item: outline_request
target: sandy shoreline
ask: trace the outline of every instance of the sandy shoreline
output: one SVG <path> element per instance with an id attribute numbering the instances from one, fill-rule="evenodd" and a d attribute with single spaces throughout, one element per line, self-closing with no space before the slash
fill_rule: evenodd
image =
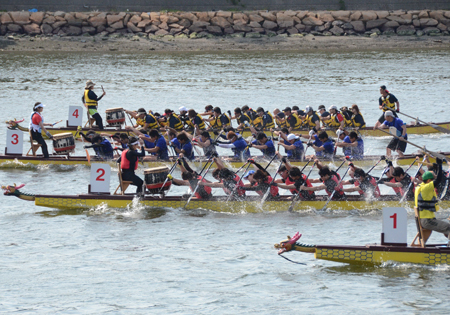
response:
<path id="1" fill-rule="evenodd" d="M 450 49 L 450 36 L 382 36 L 374 37 L 352 36 L 316 36 L 309 35 L 302 37 L 284 37 L 280 36 L 256 38 L 231 38 L 223 37 L 192 39 L 169 39 L 165 38 L 155 39 L 132 37 L 134 38 L 103 38 L 99 36 L 51 37 L 0 37 L 0 52 L 35 52 L 42 51 L 89 52 L 105 52 L 109 51 L 130 52 L 163 51 L 257 51 L 301 51 L 305 52 L 328 51 L 332 52 L 355 51 L 434 49 Z"/>

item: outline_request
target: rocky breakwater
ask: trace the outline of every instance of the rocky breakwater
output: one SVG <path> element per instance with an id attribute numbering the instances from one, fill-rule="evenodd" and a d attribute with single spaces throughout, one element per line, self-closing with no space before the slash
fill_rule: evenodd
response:
<path id="1" fill-rule="evenodd" d="M 389 35 L 449 35 L 450 27 L 450 11 L 431 11 L 427 10 L 415 11 L 329 11 L 317 12 L 289 11 L 268 11 L 234 12 L 223 11 L 213 12 L 152 12 L 136 13 L 122 12 L 118 13 L 96 12 L 85 13 L 81 12 L 70 13 L 62 12 L 2 12 L 0 18 L 0 35 L 9 35 L 26 34 L 31 36 L 44 35 L 52 36 L 109 35 L 117 35 L 135 34 L 141 37 L 168 37 L 193 38 L 219 36 L 244 37 L 278 36 L 302 36 L 307 34 L 328 36 L 355 35 L 375 36 L 380 34 Z"/>

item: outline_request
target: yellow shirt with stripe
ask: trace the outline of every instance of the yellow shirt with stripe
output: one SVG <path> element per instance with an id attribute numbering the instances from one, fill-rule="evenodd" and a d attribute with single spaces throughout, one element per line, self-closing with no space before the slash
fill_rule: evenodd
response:
<path id="1" fill-rule="evenodd" d="M 438 200 L 433 181 L 428 182 L 430 183 L 421 183 L 417 188 L 416 186 L 415 195 L 415 206 L 419 208 L 419 217 L 422 219 L 428 218 L 430 219 L 435 218 L 435 214 L 433 211 L 425 210 L 420 210 L 420 208 L 418 204 L 420 199 L 421 198 L 426 201 L 436 201 Z M 439 208 L 437 204 L 434 206 L 437 212 Z"/>

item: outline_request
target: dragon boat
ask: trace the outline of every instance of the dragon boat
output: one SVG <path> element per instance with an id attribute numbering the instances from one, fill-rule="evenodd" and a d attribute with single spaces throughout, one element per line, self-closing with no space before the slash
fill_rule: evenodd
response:
<path id="1" fill-rule="evenodd" d="M 408 134 L 422 134 L 439 133 L 440 131 L 427 124 L 415 123 L 406 125 Z M 365 127 L 358 130 L 358 131 L 362 136 L 381 137 L 387 136 L 386 134 L 379 130 L 372 127 Z M 66 127 L 54 128 L 49 127 L 45 129 L 53 135 L 60 133 L 71 133 L 74 135 L 78 132 L 77 127 L 67 126 Z M 118 132 L 129 133 L 130 131 L 126 129 L 122 129 L 121 127 L 106 127 L 104 130 L 93 129 L 103 133 L 114 134 Z M 29 129 L 20 125 L 18 121 L 12 120 L 7 121 L 8 129 L 18 129 L 25 132 L 29 132 Z M 336 129 L 330 128 L 326 128 L 321 130 L 323 130 L 327 132 L 330 137 L 336 137 Z M 450 122 L 444 122 L 440 123 L 436 123 L 435 125 L 446 129 L 450 129 Z M 301 128 L 303 129 L 292 130 L 292 133 L 308 133 L 310 128 Z M 246 129 L 241 134 L 245 137 L 251 136 L 250 130 Z M 273 135 L 272 130 L 263 130 L 268 135 Z M 84 133 L 85 133 L 93 128 L 81 128 Z M 214 132 L 219 132 L 220 130 L 215 131 L 211 131 L 211 135 Z M 43 132 L 43 137 L 47 139 L 47 137 Z M 274 128 L 275 132 L 280 129 Z M 349 127 L 349 131 L 354 129 Z"/>
<path id="2" fill-rule="evenodd" d="M 422 247 L 418 245 L 396 244 L 383 244 L 383 233 L 381 244 L 368 244 L 364 246 L 330 245 L 316 245 L 306 244 L 299 242 L 301 235 L 297 232 L 292 238 L 288 235 L 287 239 L 275 244 L 275 248 L 279 249 L 278 254 L 280 255 L 286 252 L 292 251 L 296 251 L 308 253 L 313 253 L 316 259 L 326 260 L 350 264 L 375 265 L 379 265 L 388 262 L 408 263 L 429 265 L 450 264 L 450 248 L 443 244 L 432 244 Z"/>
<path id="3" fill-rule="evenodd" d="M 282 212 L 287 212 L 292 203 L 292 196 L 280 196 L 280 198 L 275 200 L 268 200 L 262 203 L 260 196 L 248 196 L 243 200 L 228 200 L 228 196 L 219 196 L 206 200 L 194 198 L 186 205 L 190 195 L 176 196 L 163 196 L 147 195 L 138 197 L 134 194 L 115 195 L 107 194 L 97 194 L 93 193 L 74 195 L 42 195 L 25 193 L 19 190 L 24 186 L 7 185 L 2 187 L 5 196 L 14 196 L 27 201 L 34 201 L 35 205 L 40 206 L 65 210 L 70 210 L 91 209 L 96 207 L 105 205 L 112 208 L 126 208 L 133 204 L 137 203 L 145 207 L 198 209 L 202 209 L 216 212 L 241 213 Z M 362 196 L 350 196 L 344 201 L 331 201 L 327 206 L 327 210 L 379 210 L 385 207 L 399 206 L 399 198 L 394 195 L 386 195 L 378 198 L 372 201 L 366 201 Z M 314 211 L 317 209 L 322 209 L 327 203 L 328 196 L 317 196 L 317 200 L 307 201 L 300 201 L 296 203 L 292 211 Z M 450 208 L 450 201 L 442 201 L 441 207 L 446 208 Z M 403 205 L 410 208 L 413 207 L 413 201 L 405 201 Z"/>
<path id="4" fill-rule="evenodd" d="M 113 165 L 115 161 L 104 161 L 92 155 L 89 160 L 86 156 L 58 155 L 50 155 L 49 159 L 44 159 L 42 155 L 32 156 L 33 155 L 0 154 L 0 168 L 14 168 L 18 166 L 35 165 L 90 165 L 90 163 L 109 163 Z M 155 160 L 156 159 L 150 160 L 145 159 L 141 162 L 147 167 L 155 167 L 173 164 L 177 157 L 171 156 L 169 161 Z M 354 160 L 353 162 L 357 165 L 363 167 L 368 167 L 373 165 L 380 160 L 381 156 L 366 156 L 364 160 Z M 409 165 L 416 159 L 416 155 L 409 154 L 401 158 L 394 158 L 393 162 L 398 165 Z M 223 157 L 223 161 L 227 166 L 238 169 L 243 163 L 242 161 L 234 159 L 231 157 Z M 304 166 L 308 161 L 294 160 L 290 160 L 290 164 L 294 166 Z M 264 163 L 268 161 L 261 156 L 257 156 L 253 159 L 259 163 Z M 206 163 L 208 159 L 202 158 L 198 158 L 192 161 L 194 163 Z M 336 156 L 334 163 L 344 161 L 344 156 Z M 325 160 L 320 161 L 325 164 L 331 163 L 334 161 Z M 446 156 L 450 159 L 450 152 L 441 153 Z M 430 156 L 430 162 L 434 163 L 435 159 Z"/>

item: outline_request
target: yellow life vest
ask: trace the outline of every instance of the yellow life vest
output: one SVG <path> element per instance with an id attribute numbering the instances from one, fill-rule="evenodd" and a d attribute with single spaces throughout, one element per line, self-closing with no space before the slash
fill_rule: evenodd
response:
<path id="1" fill-rule="evenodd" d="M 275 126 L 274 119 L 272 114 L 271 114 L 268 110 L 265 114 L 269 115 L 271 119 L 271 122 L 267 123 L 264 127 L 267 129 L 276 127 Z"/>
<path id="2" fill-rule="evenodd" d="M 231 121 L 229 117 L 225 113 L 215 117 L 211 124 L 212 127 L 216 129 L 221 129 L 226 126 L 229 126 Z M 221 117 L 224 116 L 227 118 L 228 122 L 229 123 L 223 124 L 222 125 Z"/>
<path id="3" fill-rule="evenodd" d="M 382 104 L 383 105 L 384 105 L 383 109 L 382 109 L 384 112 L 389 110 L 394 111 L 395 111 L 395 103 L 391 103 L 390 100 L 390 94 L 389 94 L 385 97 L 381 96 Z M 387 107 L 389 108 L 384 108 Z"/>
<path id="4" fill-rule="evenodd" d="M 157 119 L 156 119 L 154 115 L 149 113 L 148 115 L 152 117 L 154 120 L 154 122 L 153 123 L 149 123 L 148 127 L 146 128 L 149 129 L 157 129 L 159 128 L 159 124 Z M 144 124 L 145 126 L 145 122 L 144 120 Z"/>
<path id="5" fill-rule="evenodd" d="M 363 128 L 367 126 L 366 125 L 363 117 L 362 114 L 359 114 L 364 122 L 363 124 L 359 123 L 358 124 L 355 120 L 356 115 L 352 115 L 351 122 L 352 122 L 352 126 L 355 127 Z"/>
<path id="6" fill-rule="evenodd" d="M 318 114 L 314 113 L 311 115 L 307 114 L 305 119 L 302 124 L 303 125 L 304 125 L 311 128 L 316 127 L 316 126 L 315 122 L 312 122 L 312 118 Z"/>
<path id="7" fill-rule="evenodd" d="M 279 128 L 288 128 L 288 124 L 286 120 L 286 116 L 282 122 L 281 119 L 282 118 L 276 117 L 275 120 L 278 127 Z"/>
<path id="8" fill-rule="evenodd" d="M 97 109 L 98 105 L 98 101 L 90 99 L 88 95 L 89 91 L 90 91 L 89 89 L 85 89 L 84 94 L 85 102 L 89 109 Z"/>
<path id="9" fill-rule="evenodd" d="M 140 118 L 137 118 L 136 120 L 136 124 L 139 126 L 143 127 L 144 125 L 144 120 Z"/>
<path id="10" fill-rule="evenodd" d="M 287 119 L 287 117 L 285 120 L 287 127 L 290 127 L 296 130 L 299 129 L 300 129 L 301 125 L 302 125 L 302 121 L 297 114 L 293 113 L 290 114 L 294 117 L 295 117 L 296 121 L 294 125 L 292 126 Z"/>
<path id="11" fill-rule="evenodd" d="M 340 114 L 339 112 L 335 114 L 331 114 L 330 112 L 331 118 L 331 119 L 328 124 L 331 127 L 336 127 L 336 128 L 340 127 L 341 124 L 340 123 L 337 118 L 337 115 Z"/>
<path id="12" fill-rule="evenodd" d="M 429 218 L 431 219 L 436 217 L 434 213 L 439 209 L 437 204 L 438 200 L 433 181 L 428 182 L 430 183 L 422 183 L 416 188 L 415 193 L 415 205 L 419 210 L 419 215 L 421 219 L 425 218 Z"/>
<path id="13" fill-rule="evenodd" d="M 205 128 L 205 124 L 202 117 L 200 116 L 202 115 L 197 114 L 196 117 L 198 117 L 200 120 L 200 124 L 199 122 L 198 127 L 200 130 L 204 130 Z M 195 117 L 187 121 L 188 125 L 194 128 L 194 121 Z"/>
<path id="14" fill-rule="evenodd" d="M 182 130 L 183 128 L 183 124 L 182 122 L 176 114 L 172 113 L 172 115 L 171 116 L 175 118 L 177 121 L 174 126 L 173 128 L 178 131 L 178 130 Z M 171 117 L 169 117 L 168 122 L 167 126 L 171 124 L 169 122 Z"/>

